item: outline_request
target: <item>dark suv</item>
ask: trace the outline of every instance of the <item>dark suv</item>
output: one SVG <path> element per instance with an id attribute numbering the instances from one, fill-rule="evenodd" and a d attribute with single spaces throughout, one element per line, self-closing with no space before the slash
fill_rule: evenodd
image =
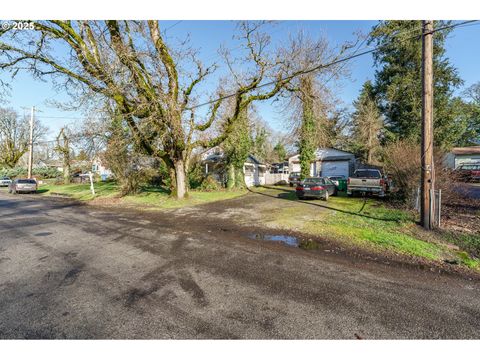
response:
<path id="1" fill-rule="evenodd" d="M 292 187 L 295 185 L 299 184 L 301 180 L 300 177 L 300 172 L 291 172 L 288 179 L 290 187 Z"/>

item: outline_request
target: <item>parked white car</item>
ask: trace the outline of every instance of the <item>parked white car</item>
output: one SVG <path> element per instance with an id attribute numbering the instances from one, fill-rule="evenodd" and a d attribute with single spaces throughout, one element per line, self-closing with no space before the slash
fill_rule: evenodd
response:
<path id="1" fill-rule="evenodd" d="M 8 177 L 3 177 L 1 178 L 0 179 L 0 186 L 4 187 L 5 186 L 9 186 L 9 184 L 13 181 Z"/>

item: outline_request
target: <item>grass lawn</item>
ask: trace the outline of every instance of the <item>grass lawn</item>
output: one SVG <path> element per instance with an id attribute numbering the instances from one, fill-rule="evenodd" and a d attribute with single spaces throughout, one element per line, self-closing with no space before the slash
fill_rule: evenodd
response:
<path id="1" fill-rule="evenodd" d="M 293 190 L 287 187 L 269 188 L 257 188 L 255 191 L 289 200 L 285 206 L 261 212 L 262 221 L 273 227 L 294 230 L 318 236 L 347 245 L 351 245 L 369 249 L 373 251 L 386 251 L 440 261 L 447 259 L 456 261 L 471 268 L 476 268 L 480 270 L 480 260 L 472 258 L 468 253 L 451 246 L 452 241 L 449 234 L 442 232 L 426 232 L 415 223 L 416 217 L 414 213 L 388 207 L 382 200 L 369 198 L 366 202 L 361 198 L 351 198 L 343 196 L 330 197 L 328 202 L 317 200 L 298 201 Z"/>
<path id="2" fill-rule="evenodd" d="M 195 205 L 234 198 L 245 194 L 247 191 L 214 191 L 210 192 L 190 191 L 188 199 L 178 200 L 172 198 L 163 188 L 146 187 L 138 194 L 125 196 L 119 199 L 120 203 L 128 205 L 142 205 L 142 208 L 159 209 L 169 209 Z M 94 184 L 95 192 L 95 196 L 91 194 L 90 188 L 90 184 L 70 184 L 66 185 L 42 184 L 39 188 L 39 193 L 46 196 L 56 195 L 67 196 L 77 200 L 86 201 L 97 199 L 106 199 L 118 197 L 119 193 L 118 186 L 113 182 L 102 182 Z"/>

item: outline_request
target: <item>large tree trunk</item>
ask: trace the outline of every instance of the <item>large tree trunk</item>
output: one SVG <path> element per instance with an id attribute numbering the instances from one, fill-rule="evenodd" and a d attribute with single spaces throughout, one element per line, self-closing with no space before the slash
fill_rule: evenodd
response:
<path id="1" fill-rule="evenodd" d="M 70 184 L 70 157 L 68 153 L 64 153 L 63 166 L 63 170 L 64 184 Z"/>
<path id="2" fill-rule="evenodd" d="M 185 165 L 183 160 L 176 160 L 174 163 L 175 174 L 176 188 L 176 198 L 178 199 L 182 199 L 186 197 L 187 196 L 186 175 L 185 169 Z"/>
<path id="3" fill-rule="evenodd" d="M 64 165 L 63 173 L 64 179 L 64 184 L 70 184 L 70 166 L 68 165 Z"/>

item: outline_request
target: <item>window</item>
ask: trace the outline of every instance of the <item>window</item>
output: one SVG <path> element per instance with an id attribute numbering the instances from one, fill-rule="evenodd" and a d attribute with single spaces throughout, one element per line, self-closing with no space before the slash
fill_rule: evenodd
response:
<path id="1" fill-rule="evenodd" d="M 355 177 L 360 178 L 371 178 L 376 179 L 381 178 L 380 172 L 377 170 L 357 170 L 355 173 Z"/>
<path id="2" fill-rule="evenodd" d="M 16 183 L 21 184 L 36 184 L 36 181 L 33 179 L 20 179 L 16 181 L 18 182 Z"/>

